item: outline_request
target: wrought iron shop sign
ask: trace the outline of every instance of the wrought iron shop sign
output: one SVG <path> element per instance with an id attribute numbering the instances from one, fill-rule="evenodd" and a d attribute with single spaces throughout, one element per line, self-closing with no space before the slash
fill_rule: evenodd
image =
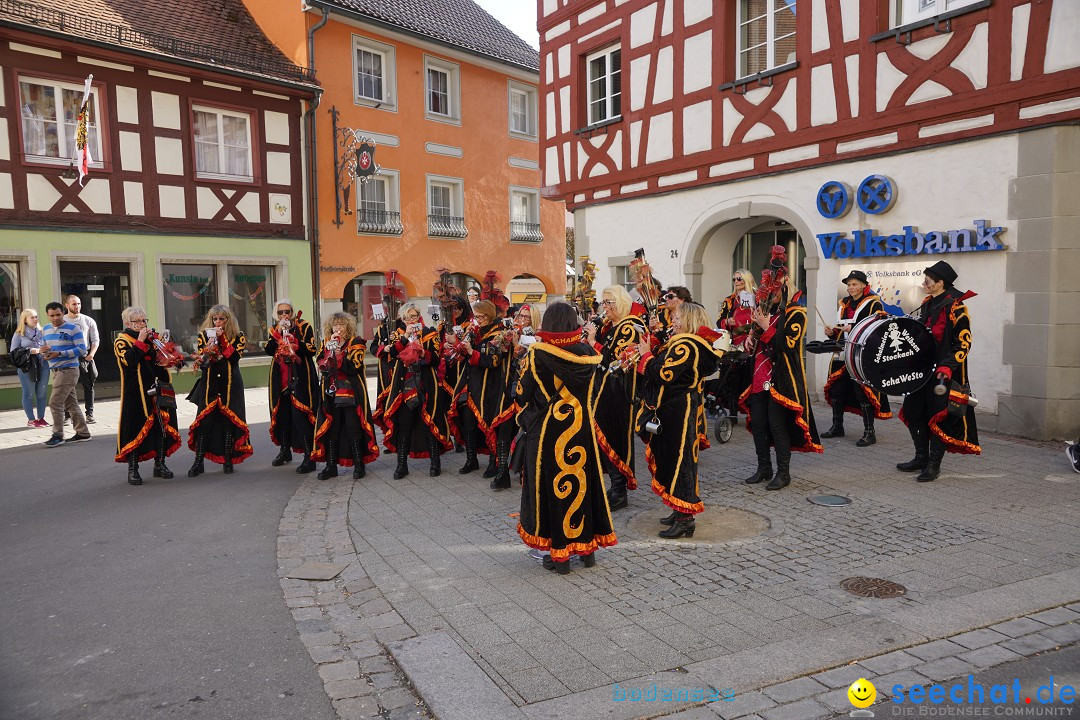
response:
<path id="1" fill-rule="evenodd" d="M 967 228 L 919 232 L 917 226 L 903 226 L 902 232 L 878 234 L 874 229 L 852 230 L 850 236 L 843 232 L 821 233 L 817 237 L 823 255 L 831 259 L 908 256 L 930 254 L 1006 250 L 998 236 L 1005 230 L 1000 226 L 992 226 L 988 220 L 976 219 L 973 223 L 974 228 Z M 844 182 L 829 180 L 818 190 L 815 205 L 820 215 L 828 219 L 842 219 L 856 203 L 861 211 L 869 215 L 879 215 L 888 211 L 895 203 L 898 193 L 895 181 L 885 175 L 872 175 L 864 179 L 854 193 Z"/>

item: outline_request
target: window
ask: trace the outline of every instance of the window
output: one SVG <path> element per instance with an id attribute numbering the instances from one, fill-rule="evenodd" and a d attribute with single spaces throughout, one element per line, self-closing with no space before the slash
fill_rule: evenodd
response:
<path id="1" fill-rule="evenodd" d="M 511 188 L 510 199 L 511 222 L 510 227 L 510 241 L 515 242 L 540 242 L 544 239 L 540 228 L 539 209 L 539 194 L 537 190 L 521 188 Z"/>
<path id="2" fill-rule="evenodd" d="M 83 95 L 83 86 L 79 84 L 23 77 L 19 80 L 23 151 L 26 158 L 35 161 L 66 163 L 73 159 L 76 153 L 75 138 Z M 88 107 L 87 142 L 93 162 L 92 167 L 102 167 L 101 130 L 99 122 L 97 89 L 92 87 Z"/>
<path id="3" fill-rule="evenodd" d="M 895 26 L 903 25 L 930 18 L 943 13 L 955 10 L 979 2 L 979 0 L 892 0 L 894 12 Z"/>
<path id="4" fill-rule="evenodd" d="M 246 336 L 248 354 L 258 348 L 264 348 L 268 338 L 268 326 L 277 320 L 273 314 L 276 289 L 273 266 L 228 265 L 227 270 L 229 301 L 229 307 L 237 319 L 240 329 Z"/>
<path id="5" fill-rule="evenodd" d="M 426 114 L 429 119 L 457 122 L 460 118 L 459 65 L 432 56 L 425 56 L 425 89 L 426 97 L 425 104 Z"/>
<path id="6" fill-rule="evenodd" d="M 379 176 L 373 176 L 363 183 L 358 182 L 357 221 L 357 233 L 393 234 L 400 235 L 404 231 L 401 222 L 398 177 L 398 173 L 382 168 Z"/>
<path id="7" fill-rule="evenodd" d="M 592 125 L 621 117 L 621 48 L 616 46 L 588 56 L 586 60 L 588 83 L 588 124 Z"/>
<path id="8" fill-rule="evenodd" d="M 353 40 L 354 51 L 355 103 L 391 110 L 396 109 L 395 87 L 396 83 L 396 51 L 392 46 L 354 35 Z"/>
<path id="9" fill-rule="evenodd" d="M 535 140 L 537 136 L 537 91 L 535 87 L 510 81 L 508 102 L 509 114 L 509 131 L 512 136 L 517 136 Z"/>
<path id="10" fill-rule="evenodd" d="M 737 35 L 738 78 L 757 74 L 795 61 L 796 39 L 796 0 L 741 0 L 738 4 Z"/>
<path id="11" fill-rule="evenodd" d="M 209 264 L 162 264 L 162 277 L 165 288 L 164 299 L 165 327 L 171 331 L 172 339 L 178 343 L 186 353 L 196 352 L 197 339 L 201 324 L 210 308 L 218 302 L 216 282 L 216 266 Z"/>
<path id="12" fill-rule="evenodd" d="M 219 179 L 253 181 L 250 115 L 239 112 L 203 106 L 193 106 L 196 177 L 207 179 Z"/>
<path id="13" fill-rule="evenodd" d="M 615 278 L 615 284 L 621 285 L 631 294 L 633 298 L 637 299 L 636 286 L 633 280 L 629 265 L 617 265 L 613 267 Z"/>
<path id="14" fill-rule="evenodd" d="M 437 237 L 464 238 L 468 233 L 464 219 L 464 203 L 463 184 L 460 179 L 435 176 L 428 176 L 428 232 L 430 236 Z"/>
<path id="15" fill-rule="evenodd" d="M 16 370 L 10 359 L 9 353 L 11 349 L 8 344 L 15 332 L 23 304 L 21 300 L 21 286 L 20 263 L 16 261 L 0 261 L 0 375 L 14 375 Z M 43 306 L 40 313 L 39 326 L 43 319 L 47 322 Z"/>

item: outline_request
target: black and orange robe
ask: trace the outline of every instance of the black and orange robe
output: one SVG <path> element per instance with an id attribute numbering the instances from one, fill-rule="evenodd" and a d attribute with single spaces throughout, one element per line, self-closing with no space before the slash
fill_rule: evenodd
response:
<path id="1" fill-rule="evenodd" d="M 459 388 L 455 388 L 455 398 L 464 389 L 464 405 L 472 411 L 478 425 L 477 449 L 479 453 L 496 454 L 498 427 L 515 416 L 517 407 L 507 391 L 513 365 L 512 349 L 502 343 L 503 329 L 501 323 L 496 322 L 479 329 L 479 341 L 474 343 L 472 356 L 461 361 L 465 366 L 459 379 Z M 451 408 L 451 420 L 458 422 L 462 404 L 454 402 Z"/>
<path id="2" fill-rule="evenodd" d="M 947 374 L 951 382 L 964 386 L 969 386 L 968 361 L 972 340 L 969 314 L 962 293 L 954 288 L 950 288 L 936 298 L 927 297 L 914 316 L 927 326 L 935 338 L 938 354 L 937 372 Z M 906 397 L 899 418 L 907 425 L 913 422 L 927 425 L 931 439 L 944 443 L 947 452 L 962 454 L 981 454 L 974 408 L 967 404 L 963 413 L 956 415 L 949 413 L 949 401 L 959 399 L 954 389 L 940 396 L 934 393 L 936 382 L 932 382 Z"/>
<path id="3" fill-rule="evenodd" d="M 242 462 L 253 454 L 246 418 L 245 395 L 243 381 L 239 368 L 239 362 L 246 349 L 246 337 L 240 332 L 231 340 L 224 340 L 224 335 L 219 335 L 219 343 L 222 349 L 218 359 L 202 367 L 201 386 L 196 394 L 188 397 L 197 405 L 198 413 L 189 430 L 188 445 L 193 452 L 197 448 L 197 431 L 205 435 L 205 458 L 222 465 L 225 461 L 226 437 L 231 432 L 232 442 L 231 462 L 235 465 Z M 207 335 L 204 329 L 197 338 L 197 350 L 200 354 L 207 345 Z"/>
<path id="4" fill-rule="evenodd" d="M 364 359 L 366 352 L 366 340 L 353 336 L 340 352 L 333 354 L 327 352 L 325 340 L 320 348 L 317 363 L 320 370 L 321 399 L 315 434 L 312 460 L 323 462 L 328 461 L 327 442 L 333 440 L 336 464 L 350 468 L 355 464 L 354 440 L 359 447 L 365 465 L 377 459 L 380 454 L 376 442 L 364 371 Z M 351 436 L 344 413 L 355 413 L 362 437 Z"/>
<path id="5" fill-rule="evenodd" d="M 272 330 L 265 348 L 266 354 L 274 358 L 271 365 L 269 391 L 270 397 L 270 436 L 273 443 L 280 446 L 286 431 L 292 451 L 307 453 L 311 451 L 319 400 L 318 377 L 314 362 L 318 349 L 312 325 L 302 319 L 294 321 L 290 332 L 296 344 L 295 351 L 297 359 L 292 362 L 277 354 L 283 338 L 276 329 Z M 289 404 L 289 428 L 284 428 L 281 421 L 283 400 Z"/>
<path id="6" fill-rule="evenodd" d="M 604 322 L 597 334 L 595 348 L 601 355 L 600 367 L 604 370 L 598 375 L 596 386 L 596 408 L 597 438 L 600 448 L 617 472 L 627 479 L 627 489 L 636 490 L 633 404 L 638 390 L 637 385 L 638 377 L 636 373 L 612 373 L 605 370 L 617 362 L 624 349 L 628 347 L 636 348 L 646 329 L 638 317 L 631 315 L 612 323 Z"/>
<path id="7" fill-rule="evenodd" d="M 386 346 L 390 341 L 390 337 L 395 325 L 389 319 L 381 322 L 374 334 L 371 346 L 376 349 L 377 366 L 376 385 L 376 399 L 381 398 L 386 388 L 390 375 L 391 362 L 389 358 L 378 352 L 379 348 Z"/>
<path id="8" fill-rule="evenodd" d="M 645 384 L 644 399 L 636 418 L 636 429 L 645 443 L 646 460 L 652 477 L 652 489 L 671 508 L 681 513 L 696 514 L 705 510 L 698 491 L 698 452 L 703 445 L 702 422 L 704 415 L 703 386 L 705 378 L 716 371 L 720 357 L 709 342 L 695 334 L 680 333 L 671 337 L 658 355 L 645 354 L 639 362 L 637 372 L 642 375 Z M 655 416 L 661 424 L 661 432 L 657 435 L 646 432 L 643 426 Z"/>
<path id="9" fill-rule="evenodd" d="M 463 399 L 467 391 L 467 379 L 468 367 L 467 363 L 454 361 L 449 356 L 451 346 L 446 344 L 446 339 L 449 334 L 459 335 L 455 332 L 454 327 L 460 328 L 460 335 L 463 336 L 471 322 L 471 317 L 455 324 L 444 321 L 439 324 L 440 339 L 442 350 L 442 356 L 439 367 L 439 378 L 444 391 L 450 396 L 450 405 L 456 405 L 458 401 Z M 455 443 L 459 445 L 463 442 L 463 433 L 455 413 L 448 413 L 448 428 Z"/>
<path id="10" fill-rule="evenodd" d="M 516 390 L 521 409 L 517 416 L 518 425 L 524 429 L 526 446 L 518 534 L 528 546 L 549 552 L 555 562 L 565 562 L 571 555 L 589 555 L 599 547 L 613 546 L 617 542 L 605 493 L 594 419 L 596 370 L 602 359 L 592 348 L 580 341 L 580 332 L 563 335 L 548 334 L 553 341 L 565 340 L 560 346 L 544 340 L 533 344 L 528 351 Z"/>
<path id="11" fill-rule="evenodd" d="M 383 447 L 396 454 L 399 438 L 394 418 L 403 405 L 418 397 L 420 404 L 420 418 L 432 436 L 436 438 L 444 450 L 453 449 L 453 439 L 448 418 L 451 400 L 451 394 L 439 376 L 442 346 L 439 330 L 424 326 L 418 336 L 422 347 L 422 355 L 419 361 L 406 367 L 399 354 L 407 348 L 407 340 L 397 339 L 379 349 L 380 360 L 384 357 L 388 360 L 389 372 L 386 385 L 377 400 L 374 421 L 383 428 Z M 413 458 L 428 458 L 431 454 L 427 434 L 417 427 L 412 430 L 409 445 L 409 456 Z M 398 328 L 404 338 L 404 325 Z"/>
<path id="12" fill-rule="evenodd" d="M 783 318 L 761 336 L 754 353 L 772 352 L 771 386 L 768 392 L 772 400 L 788 411 L 785 421 L 792 451 L 824 453 L 817 430 L 808 396 L 804 359 L 804 343 L 807 324 L 807 310 L 796 301 L 791 301 L 783 311 Z M 747 404 L 753 386 L 747 388 L 739 398 L 740 409 L 749 416 L 746 424 L 748 432 L 752 432 L 752 421 Z"/>
<path id="13" fill-rule="evenodd" d="M 147 391 L 155 384 L 171 383 L 169 370 L 156 364 L 152 346 L 138 341 L 138 332 L 128 328 L 118 335 L 114 342 L 114 352 L 120 372 L 121 386 L 121 404 L 117 438 L 116 462 L 126 463 L 133 452 L 139 462 L 155 458 L 159 447 L 163 447 L 165 456 L 171 455 L 183 444 L 177 428 L 177 410 L 158 409 L 157 396 L 148 396 Z"/>
<path id="14" fill-rule="evenodd" d="M 835 396 L 843 399 L 845 411 L 862 417 L 862 405 L 866 403 L 873 407 L 875 419 L 890 419 L 892 415 L 887 394 L 855 382 L 849 374 L 843 357 L 835 356 L 831 362 L 829 375 L 823 391 L 827 403 L 831 405 Z M 884 311 L 884 306 L 878 295 L 866 288 L 862 297 L 856 301 L 846 294 L 839 302 L 838 319 L 851 321 L 849 328 L 860 321 Z M 834 338 L 842 331 L 838 330 L 830 336 Z"/>

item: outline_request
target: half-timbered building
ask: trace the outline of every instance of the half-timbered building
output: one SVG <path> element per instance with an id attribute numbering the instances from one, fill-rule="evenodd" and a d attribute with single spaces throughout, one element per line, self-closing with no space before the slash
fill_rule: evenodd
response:
<path id="1" fill-rule="evenodd" d="M 833 323 L 842 279 L 850 269 L 864 270 L 893 313 L 911 312 L 919 303 L 922 269 L 944 258 L 959 271 L 958 286 L 980 293 L 969 302 L 975 340 L 970 364 L 987 426 L 1036 437 L 1072 437 L 1080 423 L 1080 326 L 1076 319 L 1075 278 L 1080 277 L 1080 234 L 1075 215 L 1080 183 L 1080 2 L 1061 0 L 539 0 L 541 45 L 541 149 L 545 184 L 574 211 L 577 248 L 608 267 L 611 281 L 624 282 L 634 248 L 644 248 L 656 276 L 667 284 L 684 284 L 713 311 L 730 291 L 731 272 L 744 267 L 758 275 L 771 244 L 788 245 L 792 274 L 807 292 L 811 322 L 808 338 L 823 338 L 819 314 Z M 822 357 L 808 357 L 811 392 L 821 392 L 826 370 Z"/>
<path id="2" fill-rule="evenodd" d="M 19 386 L 5 352 L 21 308 L 33 306 L 44 316 L 44 304 L 74 292 L 82 297 L 84 312 L 96 318 L 103 333 L 98 365 L 103 381 L 118 376 L 110 341 L 122 327 L 120 312 L 127 305 L 146 306 L 153 327 L 168 329 L 187 351 L 193 350 L 199 323 L 214 303 L 231 305 L 249 341 L 245 366 L 266 363 L 259 352 L 276 297 L 312 298 L 310 247 L 306 226 L 302 117 L 318 90 L 309 71 L 294 64 L 263 35 L 240 0 L 207 3 L 196 0 L 86 0 L 73 5 L 55 0 L 4 0 L 0 5 L 0 229 L 0 388 Z M 77 120 L 90 75 L 87 134 L 88 175 L 80 181 L 76 158 Z M 0 392 L 0 403 L 18 406 L 17 392 Z M 265 368 L 252 368 L 250 381 L 265 383 Z"/>

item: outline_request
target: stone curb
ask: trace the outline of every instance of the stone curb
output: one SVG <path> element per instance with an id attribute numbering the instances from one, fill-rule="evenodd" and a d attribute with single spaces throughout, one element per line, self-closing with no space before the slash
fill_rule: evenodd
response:
<path id="1" fill-rule="evenodd" d="M 388 651 L 385 644 L 415 635 L 385 600 L 359 564 L 348 526 L 348 509 L 354 482 L 347 467 L 344 476 L 319 482 L 313 474 L 306 476 L 286 506 L 279 527 L 277 543 L 278 573 L 286 605 L 290 608 L 300 637 L 317 669 L 336 713 L 341 720 L 364 720 L 371 717 L 387 720 L 419 720 L 433 717 Z M 306 562 L 332 562 L 348 566 L 336 579 L 328 581 L 311 581 L 286 578 L 288 572 Z"/>

